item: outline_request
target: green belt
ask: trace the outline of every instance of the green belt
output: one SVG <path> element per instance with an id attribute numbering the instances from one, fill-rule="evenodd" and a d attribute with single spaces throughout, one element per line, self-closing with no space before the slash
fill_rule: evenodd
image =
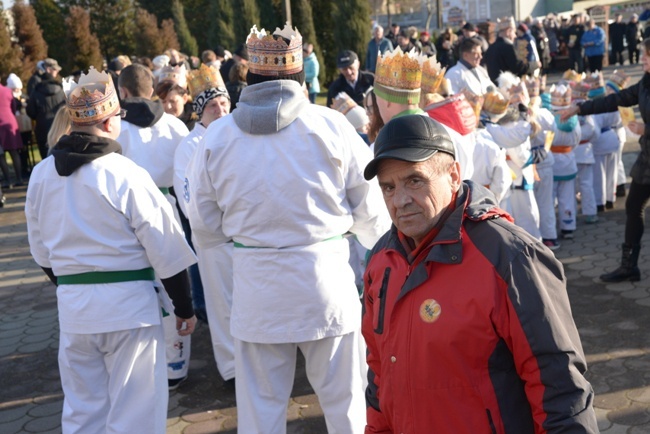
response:
<path id="1" fill-rule="evenodd" d="M 171 194 L 170 193 L 170 188 L 168 187 L 159 187 L 159 190 L 165 195 Z"/>
<path id="2" fill-rule="evenodd" d="M 269 248 L 267 247 L 251 246 L 247 246 L 237 242 L 234 242 L 234 247 L 239 248 Z M 337 235 L 330 238 L 326 239 L 320 242 L 324 242 L 334 240 L 338 240 L 343 239 L 343 235 Z"/>
<path id="3" fill-rule="evenodd" d="M 57 284 L 97 284 L 123 282 L 131 281 L 148 280 L 152 281 L 155 280 L 155 274 L 153 268 L 150 267 L 145 269 L 135 270 L 100 272 L 91 272 L 71 275 L 57 276 Z"/>

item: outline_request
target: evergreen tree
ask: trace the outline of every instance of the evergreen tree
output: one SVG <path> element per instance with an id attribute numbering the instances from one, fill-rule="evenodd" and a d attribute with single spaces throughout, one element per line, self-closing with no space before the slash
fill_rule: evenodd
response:
<path id="1" fill-rule="evenodd" d="M 312 44 L 320 65 L 324 65 L 322 53 L 318 40 L 313 19 L 313 12 L 310 0 L 293 0 L 292 5 L 292 25 L 300 31 L 304 41 Z M 322 81 L 325 79 L 325 68 L 324 66 L 320 68 L 319 80 Z"/>
<path id="2" fill-rule="evenodd" d="M 284 16 L 284 0 L 257 0 L 257 4 L 259 12 L 260 22 L 256 23 L 261 28 L 269 29 L 272 31 L 277 27 L 282 28 L 286 19 Z M 298 29 L 302 31 L 302 27 Z"/>
<path id="3" fill-rule="evenodd" d="M 136 49 L 137 56 L 146 56 L 152 58 L 162 53 L 167 48 L 164 44 L 162 29 L 159 29 L 157 19 L 155 15 L 142 8 L 138 8 L 136 12 L 136 29 L 135 33 Z"/>
<path id="4" fill-rule="evenodd" d="M 214 23 L 214 16 L 205 12 L 209 11 L 212 3 L 220 3 L 210 0 L 182 0 L 186 20 L 189 30 L 196 40 L 200 52 L 206 49 L 211 49 L 215 48 L 208 43 L 208 37 L 211 27 Z"/>
<path id="5" fill-rule="evenodd" d="M 236 45 L 236 41 L 234 29 L 232 24 L 234 15 L 233 9 L 230 1 L 225 0 L 223 1 L 211 1 L 208 11 L 208 16 L 212 17 L 213 21 L 208 33 L 208 47 L 213 50 L 218 44 L 231 51 Z"/>
<path id="6" fill-rule="evenodd" d="M 160 40 L 164 50 L 172 48 L 180 51 L 180 44 L 174 27 L 174 23 L 172 19 L 167 19 L 162 21 L 159 33 L 160 35 Z"/>
<path id="7" fill-rule="evenodd" d="M 72 54 L 69 60 L 68 67 L 71 72 L 78 70 L 87 71 L 90 66 L 94 66 L 97 70 L 102 71 L 103 56 L 100 51 L 100 45 L 97 37 L 91 33 L 90 24 L 90 15 L 86 10 L 78 6 L 74 6 L 69 9 L 69 15 L 65 21 L 67 29 L 69 42 L 67 47 Z"/>
<path id="8" fill-rule="evenodd" d="M 198 48 L 196 40 L 191 34 L 186 21 L 184 13 L 183 6 L 179 0 L 173 0 L 171 5 L 173 18 L 177 35 L 181 46 L 181 51 L 186 54 L 192 56 L 198 56 Z"/>
<path id="9" fill-rule="evenodd" d="M 338 27 L 335 20 L 338 15 L 338 9 L 337 2 L 329 0 L 312 0 L 311 5 L 316 37 L 320 47 L 322 55 L 319 59 L 325 60 L 320 63 L 321 69 L 321 78 L 325 73 L 322 83 L 327 86 L 338 76 L 339 72 L 336 66 L 336 59 L 339 49 L 335 36 Z"/>
<path id="10" fill-rule="evenodd" d="M 20 76 L 23 81 L 28 80 L 32 73 L 35 71 L 37 62 L 47 57 L 47 45 L 44 39 L 40 28 L 37 22 L 33 7 L 22 0 L 16 0 L 12 8 L 13 15 L 14 19 L 15 35 L 22 50 L 24 55 L 23 60 L 23 67 Z"/>
<path id="11" fill-rule="evenodd" d="M 18 75 L 21 75 L 22 69 L 22 60 L 23 54 L 21 48 L 16 44 L 12 43 L 7 24 L 4 18 L 4 13 L 0 18 L 0 79 L 4 84 L 9 74 L 13 72 Z"/>
<path id="12" fill-rule="evenodd" d="M 259 30 L 260 17 L 259 10 L 255 0 L 233 0 L 233 6 L 234 16 L 239 18 L 234 21 L 234 31 L 235 39 L 234 48 L 245 42 L 253 25 L 258 25 Z M 284 27 L 281 25 L 277 25 L 271 28 L 271 32 L 277 27 Z"/>
<path id="13" fill-rule="evenodd" d="M 337 51 L 346 49 L 354 51 L 358 55 L 359 59 L 364 59 L 370 34 L 371 25 L 370 20 L 370 8 L 368 0 L 336 0 L 337 7 L 334 12 L 334 23 L 345 23 L 345 25 L 338 25 L 333 27 L 334 31 L 334 38 L 337 49 Z M 336 57 L 336 52 L 332 54 Z"/>
<path id="14" fill-rule="evenodd" d="M 67 65 L 70 51 L 66 46 L 67 40 L 65 19 L 63 11 L 57 3 L 53 0 L 31 0 L 30 3 L 34 9 L 35 15 L 38 23 L 41 28 L 43 37 L 48 46 L 48 56 L 53 58 L 60 62 L 61 65 Z"/>
<path id="15" fill-rule="evenodd" d="M 157 17 L 158 20 L 164 20 L 168 19 L 173 18 L 172 7 L 172 2 L 168 1 L 154 0 L 138 0 L 139 6 Z M 218 3 L 222 0 L 217 0 L 214 2 Z"/>

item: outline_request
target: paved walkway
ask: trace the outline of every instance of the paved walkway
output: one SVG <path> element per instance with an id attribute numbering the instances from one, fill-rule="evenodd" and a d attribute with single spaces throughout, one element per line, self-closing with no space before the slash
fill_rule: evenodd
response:
<path id="1" fill-rule="evenodd" d="M 569 295 L 589 365 L 588 377 L 596 392 L 595 404 L 601 432 L 608 434 L 650 433 L 650 267 L 646 262 L 650 255 L 650 247 L 643 248 L 640 261 L 643 278 L 640 282 L 605 285 L 597 279 L 597 275 L 618 265 L 624 223 L 623 200 L 618 200 L 615 210 L 604 213 L 597 224 L 587 226 L 580 217 L 575 240 L 563 240 L 556 256 L 563 262 L 569 283 Z M 58 331 L 55 289 L 30 257 L 23 209 L 26 189 L 22 187 L 6 191 L 7 202 L 0 214 L 0 433 L 59 433 L 62 399 L 57 366 Z M 210 347 L 208 327 L 201 324 L 194 335 L 189 379 L 171 394 L 167 430 L 169 434 L 214 433 L 236 433 L 236 413 L 234 391 L 223 383 L 216 369 Z M 289 433 L 321 434 L 327 432 L 319 405 L 305 378 L 304 367 L 300 364 L 297 369 L 296 382 L 288 409 Z M 626 146 L 626 166 L 631 165 L 639 146 L 630 141 Z M 626 68 L 635 82 L 641 75 L 640 67 Z"/>

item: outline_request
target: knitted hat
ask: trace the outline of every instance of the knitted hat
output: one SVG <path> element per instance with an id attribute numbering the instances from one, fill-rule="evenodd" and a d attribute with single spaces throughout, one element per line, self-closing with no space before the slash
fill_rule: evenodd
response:
<path id="1" fill-rule="evenodd" d="M 387 101 L 399 104 L 411 104 L 418 105 L 420 98 L 420 93 L 422 74 L 422 66 L 427 57 L 416 53 L 415 48 L 407 53 L 402 52 L 401 48 L 397 47 L 393 52 L 386 51 L 383 55 L 378 56 L 374 84 L 374 91 L 377 96 Z"/>
<path id="2" fill-rule="evenodd" d="M 189 89 L 193 100 L 193 108 L 197 115 L 201 116 L 208 102 L 219 96 L 223 96 L 230 99 L 221 75 L 219 71 L 214 67 L 203 64 L 199 69 L 190 71 L 187 76 Z"/>
<path id="3" fill-rule="evenodd" d="M 105 72 L 98 72 L 92 65 L 87 74 L 82 74 L 76 84 L 71 78 L 63 81 L 63 87 L 66 97 L 67 102 L 66 106 L 73 124 L 81 126 L 90 126 L 99 123 L 120 112 L 120 106 L 117 94 L 111 77 Z"/>
<path id="4" fill-rule="evenodd" d="M 246 41 L 249 57 L 249 73 L 265 76 L 286 76 L 299 73 L 303 70 L 302 43 L 302 37 L 297 28 L 293 29 L 287 22 L 283 29 L 276 28 L 272 35 L 267 34 L 264 28 L 258 32 L 256 24 L 252 27 Z"/>
<path id="5" fill-rule="evenodd" d="M 10 73 L 10 74 L 7 78 L 7 87 L 13 90 L 20 89 L 24 88 L 21 80 L 16 74 L 12 73 Z"/>

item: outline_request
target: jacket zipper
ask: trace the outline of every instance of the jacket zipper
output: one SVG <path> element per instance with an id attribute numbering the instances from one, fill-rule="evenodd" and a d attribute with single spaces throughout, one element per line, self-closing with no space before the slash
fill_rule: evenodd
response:
<path id="1" fill-rule="evenodd" d="M 379 293 L 380 304 L 378 318 L 377 326 L 374 331 L 377 334 L 382 334 L 384 326 L 384 319 L 386 300 L 386 296 L 388 284 L 391 268 L 387 267 L 384 272 L 382 283 Z"/>

